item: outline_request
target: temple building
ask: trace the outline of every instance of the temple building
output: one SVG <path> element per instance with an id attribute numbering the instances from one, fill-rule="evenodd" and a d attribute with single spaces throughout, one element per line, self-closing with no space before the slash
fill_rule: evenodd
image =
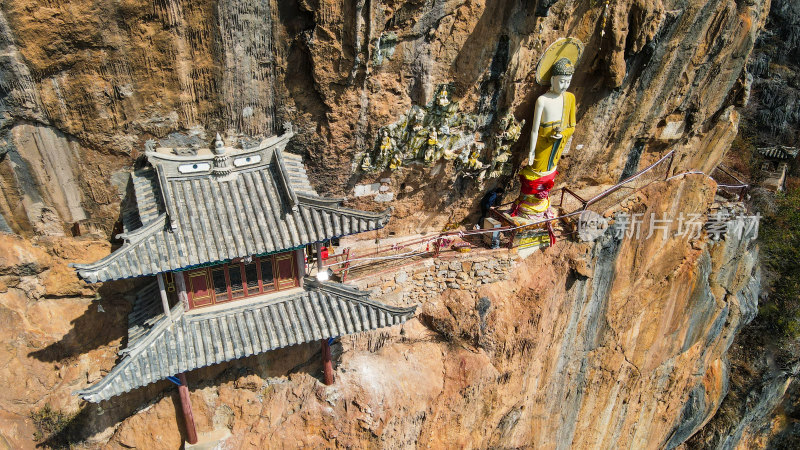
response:
<path id="1" fill-rule="evenodd" d="M 798 148 L 794 147 L 778 146 L 772 147 L 764 147 L 756 149 L 758 153 L 763 159 L 761 168 L 764 178 L 761 185 L 773 192 L 781 192 L 785 191 L 785 187 L 786 178 L 791 166 L 798 156 Z"/>
<path id="2" fill-rule="evenodd" d="M 138 159 L 121 210 L 124 243 L 110 255 L 92 264 L 73 264 L 81 279 L 92 282 L 151 276 L 156 279 L 138 292 L 129 319 L 128 342 L 117 365 L 99 382 L 77 393 L 86 401 L 97 402 L 179 374 L 195 369 L 306 342 L 323 341 L 323 358 L 330 355 L 329 338 L 400 324 L 412 316 L 415 308 L 395 308 L 370 299 L 367 292 L 306 274 L 305 247 L 337 237 L 383 228 L 390 218 L 389 212 L 373 213 L 341 207 L 342 199 L 321 198 L 310 185 L 300 157 L 282 151 L 293 134 L 289 128 L 285 134 L 262 141 L 256 148 L 241 150 L 225 147 L 218 135 L 214 150 L 154 149 Z M 333 382 L 329 359 L 326 365 L 326 382 Z"/>

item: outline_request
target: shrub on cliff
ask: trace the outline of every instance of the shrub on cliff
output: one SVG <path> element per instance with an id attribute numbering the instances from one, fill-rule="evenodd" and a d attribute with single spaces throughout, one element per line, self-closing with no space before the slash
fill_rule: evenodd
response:
<path id="1" fill-rule="evenodd" d="M 759 306 L 759 312 L 764 325 L 772 327 L 785 336 L 793 338 L 800 337 L 800 188 L 792 188 L 784 195 L 778 195 L 776 199 L 776 210 L 763 218 L 760 231 L 762 250 L 763 266 L 767 271 L 769 285 L 767 299 Z"/>
<path id="2" fill-rule="evenodd" d="M 32 411 L 29 416 L 37 430 L 34 434 L 34 440 L 38 441 L 40 447 L 55 449 L 70 449 L 83 440 L 83 431 L 85 431 L 86 409 L 80 411 L 76 413 L 66 413 L 60 410 L 54 409 L 47 403 L 41 409 Z"/>

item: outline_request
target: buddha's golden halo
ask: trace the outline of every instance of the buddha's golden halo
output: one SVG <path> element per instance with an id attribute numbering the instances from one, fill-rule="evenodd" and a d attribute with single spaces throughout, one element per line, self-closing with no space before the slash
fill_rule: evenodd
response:
<path id="1" fill-rule="evenodd" d="M 552 68 L 556 61 L 562 58 L 566 58 L 570 60 L 575 67 L 581 56 L 584 49 L 583 43 L 579 40 L 575 38 L 560 38 L 548 47 L 541 57 L 536 67 L 535 76 L 537 82 L 541 85 L 549 85 L 551 76 Z"/>

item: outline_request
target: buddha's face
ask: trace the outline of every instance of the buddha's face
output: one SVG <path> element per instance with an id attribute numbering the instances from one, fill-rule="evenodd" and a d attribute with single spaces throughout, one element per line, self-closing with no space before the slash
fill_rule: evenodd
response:
<path id="1" fill-rule="evenodd" d="M 572 75 L 558 75 L 551 77 L 551 90 L 554 92 L 559 94 L 565 92 L 568 88 L 570 84 L 572 79 Z"/>

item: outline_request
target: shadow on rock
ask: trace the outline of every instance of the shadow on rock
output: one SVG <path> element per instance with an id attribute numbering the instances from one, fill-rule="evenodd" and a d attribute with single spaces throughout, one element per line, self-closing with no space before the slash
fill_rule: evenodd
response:
<path id="1" fill-rule="evenodd" d="M 104 283 L 98 291 L 98 297 L 89 304 L 82 315 L 71 321 L 72 328 L 62 339 L 43 348 L 29 353 L 30 356 L 44 362 L 55 362 L 77 357 L 90 351 L 113 343 L 121 339 L 127 340 L 127 315 L 131 309 L 131 301 L 126 299 L 139 288 L 130 279 Z"/>
<path id="2" fill-rule="evenodd" d="M 90 434 L 86 426 L 93 414 L 91 411 L 92 407 L 85 407 L 73 414 L 67 414 L 51 408 L 48 404 L 42 408 L 30 414 L 30 418 L 33 422 L 37 430 L 34 436 L 38 448 L 59 449 L 68 449 L 88 438 Z"/>

